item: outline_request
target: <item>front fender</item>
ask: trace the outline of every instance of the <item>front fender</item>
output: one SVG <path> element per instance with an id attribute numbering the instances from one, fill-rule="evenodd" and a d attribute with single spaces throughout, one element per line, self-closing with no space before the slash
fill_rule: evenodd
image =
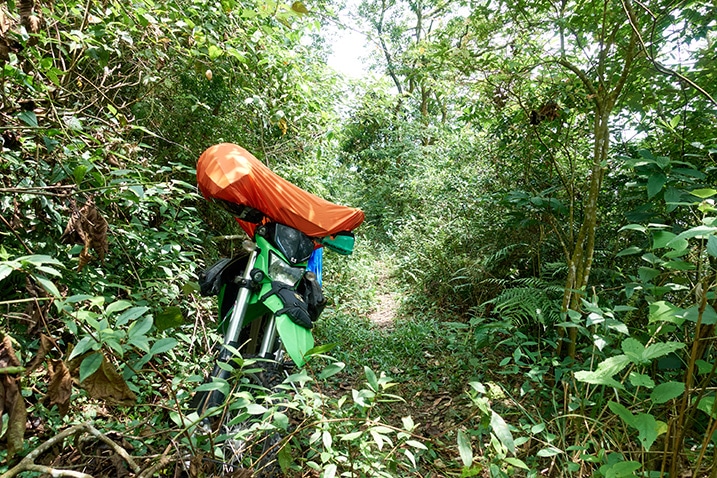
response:
<path id="1" fill-rule="evenodd" d="M 297 366 L 301 367 L 306 364 L 305 353 L 314 347 L 314 339 L 311 331 L 293 322 L 287 314 L 281 314 L 275 316 L 277 330 L 284 347 L 291 358 Z M 264 304 L 273 314 L 285 307 L 284 304 L 275 294 L 265 299 Z"/>

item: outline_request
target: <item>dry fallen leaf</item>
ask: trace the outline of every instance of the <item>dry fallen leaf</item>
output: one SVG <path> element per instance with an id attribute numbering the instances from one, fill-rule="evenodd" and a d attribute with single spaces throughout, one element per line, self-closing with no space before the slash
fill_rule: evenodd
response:
<path id="1" fill-rule="evenodd" d="M 56 405 L 62 417 L 69 411 L 70 401 L 72 390 L 72 378 L 69 370 L 63 360 L 51 360 L 48 364 L 48 369 L 50 377 L 47 394 L 45 399 L 49 401 L 49 406 Z"/>
<path id="2" fill-rule="evenodd" d="M 7 429 L 3 437 L 7 443 L 7 460 L 16 454 L 22 447 L 26 425 L 27 415 L 24 399 L 20 392 L 19 378 L 12 374 L 6 372 L 0 374 L 0 421 L 4 413 L 8 413 L 8 422 Z M 0 369 L 19 367 L 20 363 L 15 354 L 9 336 L 3 335 L 0 344 Z"/>

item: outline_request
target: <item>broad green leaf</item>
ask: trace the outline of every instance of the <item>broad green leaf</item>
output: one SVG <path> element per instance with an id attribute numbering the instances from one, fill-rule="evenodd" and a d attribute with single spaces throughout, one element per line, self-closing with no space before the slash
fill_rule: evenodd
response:
<path id="1" fill-rule="evenodd" d="M 631 246 L 625 249 L 624 249 L 616 254 L 616 257 L 620 257 L 637 254 L 642 252 L 643 250 L 639 247 L 635 246 Z"/>
<path id="2" fill-rule="evenodd" d="M 660 271 L 656 269 L 647 267 L 638 267 L 638 275 L 642 282 L 649 282 L 656 277 L 660 275 Z"/>
<path id="3" fill-rule="evenodd" d="M 506 422 L 505 422 L 503 418 L 494 411 L 492 412 L 490 424 L 494 434 L 510 453 L 515 454 L 515 447 L 513 437 Z"/>
<path id="4" fill-rule="evenodd" d="M 635 417 L 630 410 L 623 405 L 616 402 L 612 401 L 608 402 L 608 406 L 612 412 L 619 416 L 626 425 L 630 426 L 634 426 L 635 422 Z"/>
<path id="5" fill-rule="evenodd" d="M 179 343 L 176 339 L 171 337 L 167 337 L 158 340 L 151 346 L 149 354 L 152 355 L 160 354 L 168 351 L 175 347 Z"/>
<path id="6" fill-rule="evenodd" d="M 374 392 L 379 390 L 378 381 L 376 374 L 368 367 L 364 365 L 364 370 L 368 383 Z"/>
<path id="7" fill-rule="evenodd" d="M 184 318 L 180 307 L 176 306 L 169 306 L 155 316 L 155 325 L 158 331 L 162 331 L 173 328 L 178 327 L 184 323 Z"/>
<path id="8" fill-rule="evenodd" d="M 574 373 L 577 380 L 587 383 L 610 386 L 619 389 L 625 388 L 621 384 L 612 378 L 616 374 L 625 368 L 631 361 L 626 355 L 623 354 L 611 357 L 598 364 L 596 371 L 581 371 Z"/>
<path id="9" fill-rule="evenodd" d="M 658 436 L 659 425 L 655 418 L 650 414 L 644 413 L 639 413 L 635 418 L 633 426 L 638 430 L 638 438 L 642 445 L 645 451 L 649 451 L 651 447 L 654 443 Z"/>
<path id="10" fill-rule="evenodd" d="M 133 304 L 129 301 L 125 300 L 119 300 L 108 304 L 105 310 L 105 315 L 109 315 L 115 312 L 119 312 L 128 308 Z"/>
<path id="11" fill-rule="evenodd" d="M 710 235 L 707 241 L 706 250 L 709 255 L 713 257 L 717 257 L 717 236 L 713 235 Z"/>
<path id="12" fill-rule="evenodd" d="M 17 116 L 21 120 L 28 125 L 32 127 L 38 127 L 38 120 L 36 114 L 32 111 L 25 110 L 20 112 Z"/>
<path id="13" fill-rule="evenodd" d="M 327 343 L 329 344 L 324 344 L 314 347 L 306 352 L 305 355 L 307 357 L 326 353 L 334 349 L 337 345 L 337 343 Z"/>
<path id="14" fill-rule="evenodd" d="M 46 291 L 56 298 L 60 298 L 60 292 L 52 281 L 43 276 L 35 275 L 33 276 L 42 287 Z"/>
<path id="15" fill-rule="evenodd" d="M 564 453 L 562 450 L 553 446 L 549 446 L 547 447 L 542 449 L 537 452 L 537 456 L 542 457 L 550 457 L 558 455 Z"/>
<path id="16" fill-rule="evenodd" d="M 6 264 L 0 264 L 0 281 L 1 281 L 10 275 L 15 269 L 12 267 Z"/>
<path id="17" fill-rule="evenodd" d="M 698 189 L 690 191 L 690 195 L 691 194 L 698 197 L 702 199 L 705 199 L 713 196 L 717 194 L 717 190 L 710 188 L 701 188 L 703 189 Z"/>
<path id="18" fill-rule="evenodd" d="M 633 386 L 637 387 L 654 388 L 655 384 L 654 380 L 647 375 L 633 372 L 629 376 L 630 382 Z"/>
<path id="19" fill-rule="evenodd" d="M 144 335 L 137 335 L 139 336 L 131 337 L 126 344 L 134 346 L 145 352 L 149 354 L 150 348 L 148 337 Z"/>
<path id="20" fill-rule="evenodd" d="M 337 471 L 337 465 L 335 464 L 330 464 L 325 467 L 323 474 L 322 473 L 321 478 L 335 478 Z"/>
<path id="21" fill-rule="evenodd" d="M 717 323 L 717 311 L 708 303 L 702 313 L 702 325 L 711 325 Z M 690 321 L 696 323 L 699 319 L 699 307 L 695 305 L 685 310 L 682 316 L 685 320 Z"/>
<path id="22" fill-rule="evenodd" d="M 321 379 L 325 379 L 330 377 L 342 371 L 345 367 L 345 363 L 341 362 L 336 362 L 329 365 L 321 371 L 318 376 Z"/>
<path id="23" fill-rule="evenodd" d="M 650 396 L 651 401 L 656 404 L 660 404 L 665 403 L 682 395 L 685 390 L 685 384 L 681 382 L 667 382 L 658 385 L 654 388 Z"/>
<path id="24" fill-rule="evenodd" d="M 144 316 L 130 325 L 128 332 L 128 336 L 130 340 L 143 336 L 150 330 L 153 324 L 153 318 L 150 316 Z"/>
<path id="25" fill-rule="evenodd" d="M 667 245 L 671 245 L 671 243 L 677 241 L 681 239 L 688 239 L 698 237 L 703 239 L 717 232 L 717 227 L 712 226 L 700 225 L 682 232 Z"/>
<path id="26" fill-rule="evenodd" d="M 666 301 L 657 301 L 650 304 L 649 309 L 649 323 L 658 322 L 668 322 L 680 325 L 684 322 L 684 318 L 681 317 L 683 310 Z"/>
<path id="27" fill-rule="evenodd" d="M 140 317 L 149 311 L 149 307 L 141 306 L 143 307 L 134 307 L 127 310 L 120 315 L 116 320 L 116 325 L 119 326 L 123 325 L 132 320 L 134 320 Z"/>
<path id="28" fill-rule="evenodd" d="M 91 354 L 84 358 L 80 366 L 79 373 L 79 377 L 81 383 L 87 378 L 96 372 L 100 367 L 102 363 L 103 359 L 103 355 L 98 352 Z"/>
<path id="29" fill-rule="evenodd" d="M 86 336 L 82 339 L 81 339 L 73 349 L 68 358 L 68 361 L 83 354 L 88 351 L 92 349 L 97 350 L 100 345 L 92 336 Z"/>
<path id="30" fill-rule="evenodd" d="M 652 173 L 648 179 L 647 190 L 648 198 L 651 198 L 658 194 L 662 189 L 667 179 L 664 173 Z"/>
<path id="31" fill-rule="evenodd" d="M 340 434 L 340 439 L 343 441 L 352 441 L 362 436 L 364 432 L 362 431 L 358 431 L 350 433 L 341 435 Z"/>
<path id="32" fill-rule="evenodd" d="M 503 459 L 503 463 L 507 463 L 517 468 L 528 470 L 530 469 L 523 461 L 517 458 L 511 457 L 507 457 Z"/>
<path id="33" fill-rule="evenodd" d="M 664 264 L 664 267 L 667 269 L 683 271 L 687 271 L 696 269 L 696 266 L 692 263 L 684 261 L 669 261 Z"/>
<path id="34" fill-rule="evenodd" d="M 629 224 L 622 227 L 617 231 L 621 232 L 625 230 L 636 230 L 642 232 L 646 232 L 647 230 L 648 229 L 644 226 L 639 224 Z"/>
<path id="35" fill-rule="evenodd" d="M 697 405 L 697 408 L 705 413 L 709 416 L 713 418 L 717 418 L 717 412 L 714 407 L 715 401 L 715 396 L 715 395 L 702 397 Z"/>
<path id="36" fill-rule="evenodd" d="M 643 353 L 645 348 L 641 342 L 631 337 L 629 337 L 622 341 L 621 347 L 626 356 L 634 363 L 640 365 L 644 363 Z"/>
<path id="37" fill-rule="evenodd" d="M 470 439 L 467 435 L 463 430 L 459 430 L 457 434 L 457 441 L 459 452 L 462 462 L 465 467 L 470 467 L 473 462 L 473 452 L 471 443 Z"/>
<path id="38" fill-rule="evenodd" d="M 677 235 L 671 232 L 662 230 L 657 230 L 652 232 L 653 241 L 652 248 L 655 249 L 666 247 L 669 242 L 677 236 Z"/>
<path id="39" fill-rule="evenodd" d="M 645 362 L 649 362 L 655 359 L 663 356 L 685 347 L 685 344 L 680 342 L 665 342 L 663 343 L 657 343 L 650 345 L 646 348 L 642 354 L 642 357 Z"/>
<path id="40" fill-rule="evenodd" d="M 211 382 L 205 383 L 200 385 L 193 390 L 196 392 L 203 392 L 218 391 L 224 395 L 226 395 L 230 392 L 231 388 L 230 384 L 225 380 L 215 379 Z"/>

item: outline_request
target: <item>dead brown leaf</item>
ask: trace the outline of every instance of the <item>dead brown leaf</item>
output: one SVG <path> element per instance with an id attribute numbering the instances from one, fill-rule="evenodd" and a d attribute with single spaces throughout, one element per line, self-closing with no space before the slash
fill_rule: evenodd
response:
<path id="1" fill-rule="evenodd" d="M 40 347 L 37 353 L 27 366 L 26 369 L 25 375 L 28 375 L 42 364 L 48 352 L 53 348 L 54 344 L 52 340 L 47 336 L 41 333 L 40 338 Z"/>
<path id="2" fill-rule="evenodd" d="M 103 355 L 103 360 L 99 369 L 93 374 L 80 383 L 80 387 L 87 391 L 89 395 L 93 398 L 106 401 L 112 404 L 128 404 L 136 402 L 136 395 L 131 391 L 122 377 L 115 369 L 113 365 Z M 72 373 L 79 375 L 79 366 Z"/>
<path id="3" fill-rule="evenodd" d="M 1 438 L 5 439 L 7 443 L 7 455 L 8 459 L 16 454 L 22 447 L 26 425 L 27 415 L 24 399 L 20 392 L 19 380 L 16 376 L 3 372 L 0 376 L 0 419 L 2 419 L 3 414 L 8 413 L 8 427 L 5 433 Z M 18 367 L 20 363 L 15 354 L 12 345 L 10 337 L 4 334 L 0 343 L 0 369 L 4 369 L 10 367 Z"/>
<path id="4" fill-rule="evenodd" d="M 63 360 L 51 360 L 48 364 L 48 370 L 50 378 L 47 394 L 45 400 L 49 401 L 49 406 L 57 405 L 60 413 L 63 417 L 69 410 L 72 387 L 72 378 L 69 370 Z"/>
<path id="5" fill-rule="evenodd" d="M 78 210 L 74 201 L 72 201 L 72 207 L 73 211 L 61 238 L 61 242 L 83 244 L 84 247 L 79 257 L 78 272 L 93 258 L 90 253 L 90 249 L 94 250 L 97 254 L 100 261 L 103 261 L 109 247 L 107 238 L 108 224 L 95 207 L 94 201 L 91 196 L 82 208 Z"/>

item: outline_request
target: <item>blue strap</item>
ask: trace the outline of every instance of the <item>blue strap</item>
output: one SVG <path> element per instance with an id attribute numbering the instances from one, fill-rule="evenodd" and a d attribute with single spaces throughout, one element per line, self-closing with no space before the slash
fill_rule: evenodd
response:
<path id="1" fill-rule="evenodd" d="M 307 267 L 307 271 L 311 271 L 316 275 L 318 284 L 322 286 L 322 275 L 323 253 L 323 246 L 318 248 L 314 249 L 308 261 Z"/>

